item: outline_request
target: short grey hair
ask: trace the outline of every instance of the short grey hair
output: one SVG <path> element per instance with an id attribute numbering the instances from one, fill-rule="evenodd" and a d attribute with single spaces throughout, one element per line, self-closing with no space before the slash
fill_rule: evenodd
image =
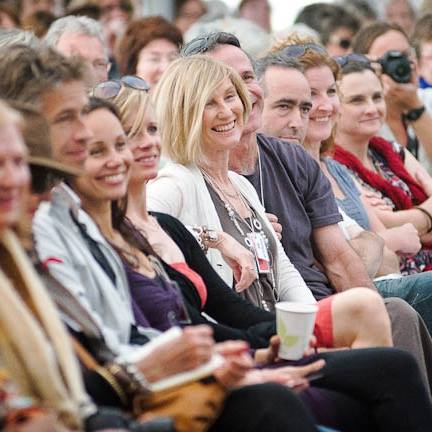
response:
<path id="1" fill-rule="evenodd" d="M 254 65 L 256 74 L 262 88 L 265 96 L 267 95 L 267 91 L 266 84 L 264 78 L 266 71 L 271 67 L 276 67 L 286 69 L 293 69 L 298 71 L 304 74 L 304 69 L 302 65 L 297 58 L 280 53 L 275 54 L 270 54 L 264 57 L 257 60 Z"/>
<path id="2" fill-rule="evenodd" d="M 255 61 L 255 69 L 258 79 L 262 79 L 266 71 L 271 67 L 278 67 L 288 69 L 294 69 L 300 71 L 301 73 L 305 72 L 303 67 L 297 58 L 280 53 L 275 54 L 270 54 Z"/>
<path id="3" fill-rule="evenodd" d="M 44 42 L 55 49 L 61 37 L 66 34 L 81 34 L 92 37 L 96 37 L 102 44 L 107 60 L 109 56 L 109 53 L 107 43 L 103 33 L 102 27 L 99 22 L 91 18 L 84 16 L 75 16 L 71 15 L 71 16 L 62 17 L 53 22 L 44 38 Z"/>

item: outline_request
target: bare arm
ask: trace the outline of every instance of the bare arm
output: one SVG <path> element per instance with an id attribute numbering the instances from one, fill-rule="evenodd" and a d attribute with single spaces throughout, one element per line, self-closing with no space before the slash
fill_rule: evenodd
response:
<path id="1" fill-rule="evenodd" d="M 313 234 L 313 238 L 315 246 L 315 253 L 318 259 L 324 268 L 326 274 L 335 290 L 339 292 L 355 287 L 367 287 L 375 290 L 373 283 L 369 277 L 363 263 L 360 258 L 345 239 L 338 225 L 330 225 L 314 229 Z"/>
<path id="2" fill-rule="evenodd" d="M 381 222 L 388 228 L 392 228 L 400 226 L 407 223 L 412 223 L 419 233 L 421 235 L 426 234 L 430 226 L 429 220 L 426 215 L 417 209 L 402 210 L 390 212 L 390 211 L 381 210 L 378 208 L 374 208 L 374 212 Z M 427 201 L 422 205 L 430 212 L 432 209 L 432 202 Z"/>
<path id="3" fill-rule="evenodd" d="M 387 228 L 378 217 L 373 208 L 366 200 L 362 199 L 366 211 L 368 216 L 371 231 L 377 233 L 384 241 L 387 248 L 395 253 L 408 254 L 415 254 L 421 249 L 421 245 L 418 232 L 414 225 L 410 222 L 397 227 Z"/>

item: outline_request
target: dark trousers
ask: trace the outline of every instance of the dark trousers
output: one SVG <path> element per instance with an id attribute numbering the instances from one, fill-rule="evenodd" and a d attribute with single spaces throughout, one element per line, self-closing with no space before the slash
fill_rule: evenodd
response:
<path id="1" fill-rule="evenodd" d="M 306 432 L 316 432 L 318 428 L 314 427 L 314 419 L 299 399 L 292 391 L 285 387 L 277 384 L 270 383 L 258 385 L 248 386 L 232 391 L 225 402 L 224 408 L 214 425 L 210 428 L 209 432 Z"/>
<path id="2" fill-rule="evenodd" d="M 432 430 L 432 408 L 429 401 L 429 397 L 421 377 L 417 363 L 409 353 L 395 348 L 373 348 L 369 349 L 337 351 L 321 354 L 316 357 L 326 359 L 326 365 L 323 371 L 323 377 L 314 381 L 313 386 L 339 393 L 350 398 L 348 402 L 343 398 L 339 399 L 337 395 L 333 395 L 333 403 L 331 407 L 336 417 L 342 415 L 338 422 L 334 423 L 325 421 L 321 410 L 326 408 L 326 404 L 316 407 L 311 406 L 316 415 L 317 421 L 343 430 L 347 432 L 364 431 L 364 424 L 355 420 L 356 408 L 352 404 L 352 399 L 358 402 L 367 412 L 367 417 L 371 425 L 365 430 L 372 431 L 390 431 L 394 432 L 413 431 L 424 432 Z M 350 424 L 346 407 L 353 409 L 352 416 L 353 420 Z M 346 423 L 342 424 L 341 419 Z"/>

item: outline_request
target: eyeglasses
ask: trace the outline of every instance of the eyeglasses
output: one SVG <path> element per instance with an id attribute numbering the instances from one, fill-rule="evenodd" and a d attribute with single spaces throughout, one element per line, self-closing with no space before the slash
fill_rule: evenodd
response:
<path id="1" fill-rule="evenodd" d="M 361 54 L 354 53 L 350 53 L 350 54 L 342 56 L 338 56 L 334 58 L 336 61 L 342 68 L 346 66 L 347 64 L 352 63 L 360 63 L 371 66 L 371 61 L 365 56 Z"/>
<path id="2" fill-rule="evenodd" d="M 292 57 L 300 57 L 304 55 L 307 51 L 307 50 L 311 50 L 319 53 L 322 54 L 328 55 L 326 49 L 322 46 L 318 44 L 312 43 L 308 43 L 304 44 L 290 45 L 282 49 L 281 53 L 284 55 Z"/>
<path id="3" fill-rule="evenodd" d="M 93 88 L 92 92 L 92 96 L 97 97 L 103 99 L 110 99 L 116 97 L 119 93 L 123 85 L 135 89 L 135 90 L 146 91 L 146 92 L 150 90 L 150 85 L 143 79 L 139 77 L 131 75 L 127 75 L 118 80 L 111 80 L 100 83 Z"/>
<path id="4" fill-rule="evenodd" d="M 184 46 L 181 51 L 180 55 L 183 57 L 187 57 L 193 55 L 201 54 L 207 52 L 213 45 L 218 44 L 227 44 L 235 46 L 241 48 L 239 40 L 232 34 L 225 32 L 219 32 L 215 33 L 211 33 L 205 36 L 194 39 Z"/>

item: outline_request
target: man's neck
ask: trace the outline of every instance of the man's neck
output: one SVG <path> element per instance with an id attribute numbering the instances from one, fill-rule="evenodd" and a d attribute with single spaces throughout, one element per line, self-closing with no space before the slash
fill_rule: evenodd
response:
<path id="1" fill-rule="evenodd" d="M 256 131 L 248 134 L 244 134 L 235 149 L 231 150 L 230 154 L 229 165 L 229 169 L 239 174 L 244 175 L 249 175 L 255 172 L 258 155 L 258 149 L 257 136 Z"/>

